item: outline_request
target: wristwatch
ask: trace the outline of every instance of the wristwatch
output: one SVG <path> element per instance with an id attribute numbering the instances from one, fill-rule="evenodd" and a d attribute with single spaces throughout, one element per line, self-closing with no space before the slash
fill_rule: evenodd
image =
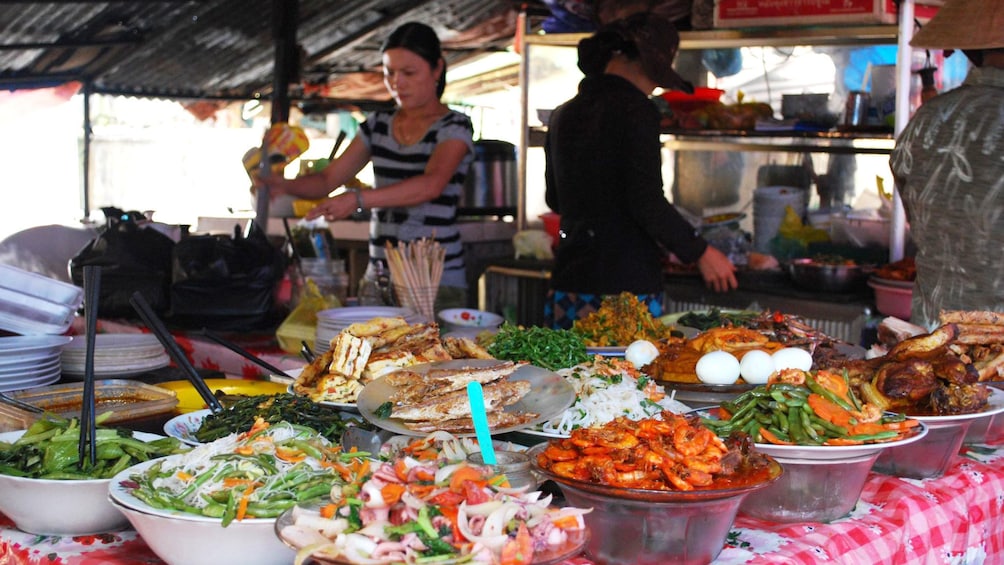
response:
<path id="1" fill-rule="evenodd" d="M 364 217 L 365 213 L 365 209 L 360 189 L 356 188 L 351 188 L 347 191 L 354 193 L 356 201 L 357 206 L 352 216 L 356 218 Z"/>

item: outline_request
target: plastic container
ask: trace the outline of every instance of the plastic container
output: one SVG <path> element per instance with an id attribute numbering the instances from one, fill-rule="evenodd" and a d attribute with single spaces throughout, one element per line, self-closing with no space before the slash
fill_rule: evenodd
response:
<path id="1" fill-rule="evenodd" d="M 505 475 L 511 488 L 525 487 L 530 491 L 535 490 L 539 482 L 533 471 L 529 457 L 525 452 L 520 452 L 495 449 L 496 464 L 489 466 L 497 473 Z M 482 452 L 469 453 L 466 459 L 468 463 L 475 465 L 485 465 Z"/>
<path id="2" fill-rule="evenodd" d="M 784 475 L 766 488 L 752 493 L 742 502 L 739 512 L 752 517 L 775 522 L 828 522 L 845 516 L 852 510 L 857 502 L 873 464 L 882 451 L 877 451 L 868 455 L 846 459 L 822 460 L 775 458 L 784 468 Z"/>
<path id="3" fill-rule="evenodd" d="M 27 271 L 6 265 L 0 265 L 0 286 L 48 301 L 66 305 L 76 310 L 81 304 L 83 297 L 83 289 L 77 286 Z"/>
<path id="4" fill-rule="evenodd" d="M 178 402 L 177 396 L 173 391 L 139 382 L 119 379 L 109 379 L 95 381 L 95 398 L 97 414 L 113 412 L 103 424 L 108 424 L 144 418 L 173 411 Z M 80 417 L 83 383 L 77 382 L 40 387 L 6 393 L 11 397 L 54 413 L 70 417 Z M 4 403 L 0 403 L 0 431 L 25 430 L 37 419 L 39 415 Z"/>
<path id="5" fill-rule="evenodd" d="M 54 302 L 32 294 L 9 288 L 5 286 L 0 286 L 0 329 L 24 335 L 43 334 L 60 334 L 66 331 L 72 323 L 79 302 L 69 303 Z"/>
<path id="6" fill-rule="evenodd" d="M 693 93 L 689 94 L 681 91 L 671 90 L 661 93 L 660 97 L 666 101 L 671 110 L 675 113 L 686 113 L 695 111 L 719 102 L 722 96 L 725 92 L 724 90 L 705 87 L 695 87 Z"/>
<path id="7" fill-rule="evenodd" d="M 879 283 L 873 278 L 868 281 L 868 285 L 874 290 L 876 309 L 882 314 L 895 317 L 905 321 L 909 321 L 912 314 L 912 294 L 913 290 L 912 285 L 893 286 Z"/>

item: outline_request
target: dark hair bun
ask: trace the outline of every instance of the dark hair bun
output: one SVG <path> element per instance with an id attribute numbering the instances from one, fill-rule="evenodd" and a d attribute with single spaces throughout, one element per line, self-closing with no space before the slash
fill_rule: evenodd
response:
<path id="1" fill-rule="evenodd" d="M 577 50 L 579 68 L 586 76 L 603 73 L 614 53 L 625 48 L 625 39 L 617 33 L 612 31 L 602 31 L 579 41 Z"/>

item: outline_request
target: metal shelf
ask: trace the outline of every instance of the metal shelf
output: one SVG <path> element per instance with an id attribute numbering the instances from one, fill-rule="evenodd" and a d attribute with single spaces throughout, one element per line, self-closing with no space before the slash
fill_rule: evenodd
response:
<path id="1" fill-rule="evenodd" d="M 735 132 L 665 131 L 662 138 L 664 147 L 674 150 L 703 151 L 718 151 L 722 150 L 772 152 L 792 152 L 796 153 L 813 152 L 835 154 L 862 154 L 889 155 L 894 147 L 894 140 L 891 134 L 873 134 L 835 131 L 827 132 L 758 132 L 737 131 Z M 528 147 L 543 147 L 546 132 L 546 128 L 529 128 Z"/>
<path id="2" fill-rule="evenodd" d="M 832 46 L 897 44 L 897 25 L 858 25 L 836 26 L 825 26 L 739 29 L 726 29 L 680 32 L 680 49 L 704 49 L 759 46 L 784 46 L 807 45 Z M 576 46 L 578 42 L 590 34 L 542 34 L 526 35 L 525 42 L 529 45 Z"/>

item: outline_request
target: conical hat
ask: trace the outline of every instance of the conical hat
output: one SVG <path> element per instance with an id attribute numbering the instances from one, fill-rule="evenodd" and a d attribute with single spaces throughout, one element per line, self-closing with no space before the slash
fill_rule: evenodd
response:
<path id="1" fill-rule="evenodd" d="M 935 16 L 916 33 L 910 44 L 912 47 L 944 49 L 989 49 L 1004 48 L 1004 0 L 947 0 Z"/>

